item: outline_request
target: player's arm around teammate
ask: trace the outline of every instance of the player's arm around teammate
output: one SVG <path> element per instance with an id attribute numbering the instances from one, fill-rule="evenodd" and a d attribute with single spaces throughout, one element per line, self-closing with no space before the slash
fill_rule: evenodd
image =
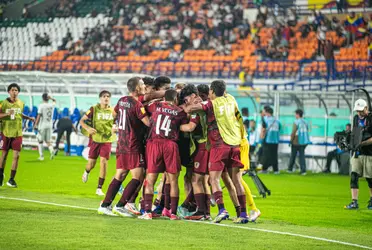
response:
<path id="1" fill-rule="evenodd" d="M 148 117 L 144 108 L 140 101 L 138 101 L 138 96 L 144 93 L 144 84 L 140 77 L 133 77 L 128 80 L 127 85 L 129 96 L 125 96 L 119 99 L 113 113 L 118 125 L 118 131 L 119 135 L 116 153 L 117 162 L 116 163 L 116 172 L 114 178 L 110 184 L 106 195 L 98 210 L 98 214 L 117 215 L 125 217 L 132 217 L 134 212 L 137 216 L 139 214 L 135 211 L 130 211 L 126 206 L 128 201 L 136 191 L 141 183 L 144 171 L 144 165 L 143 124 L 147 126 L 150 125 Z M 112 210 L 111 205 L 124 179 L 129 172 L 131 171 L 132 179 L 125 188 L 120 200 Z"/>

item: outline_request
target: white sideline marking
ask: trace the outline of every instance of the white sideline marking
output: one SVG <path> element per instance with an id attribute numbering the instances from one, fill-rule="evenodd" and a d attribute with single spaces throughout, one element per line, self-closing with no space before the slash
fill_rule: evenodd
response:
<path id="1" fill-rule="evenodd" d="M 223 227 L 233 228 L 237 228 L 246 230 L 257 231 L 276 234 L 283 235 L 291 236 L 310 239 L 315 240 L 344 245 L 362 248 L 365 249 L 370 249 L 372 250 L 372 247 L 357 244 L 346 242 L 335 240 L 324 238 L 305 235 L 287 232 L 283 232 L 279 231 L 271 230 L 256 228 L 252 228 L 240 226 L 236 226 L 224 224 L 219 224 L 204 222 L 196 221 L 192 221 L 184 220 L 187 222 L 199 223 L 218 226 Z M 62 204 L 47 202 L 40 201 L 20 198 L 16 198 L 0 196 L 0 199 L 14 200 L 27 202 L 34 203 L 49 205 L 61 207 L 80 209 L 86 210 L 97 211 L 97 209 L 78 206 Z"/>

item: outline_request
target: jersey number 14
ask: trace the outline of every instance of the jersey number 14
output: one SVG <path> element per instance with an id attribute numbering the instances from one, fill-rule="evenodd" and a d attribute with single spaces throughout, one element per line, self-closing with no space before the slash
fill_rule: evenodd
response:
<path id="1" fill-rule="evenodd" d="M 170 131 L 171 131 L 170 127 L 171 123 L 171 121 L 167 115 L 165 116 L 163 122 L 162 119 L 162 114 L 158 115 L 156 125 L 156 134 L 158 135 L 160 134 L 160 130 L 163 130 L 165 134 L 166 138 L 168 136 Z"/>

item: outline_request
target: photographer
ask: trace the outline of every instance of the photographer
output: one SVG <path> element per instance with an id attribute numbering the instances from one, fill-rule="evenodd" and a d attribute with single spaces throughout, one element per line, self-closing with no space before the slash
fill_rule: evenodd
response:
<path id="1" fill-rule="evenodd" d="M 354 118 L 353 123 L 353 136 L 354 146 L 359 135 L 359 130 L 362 129 L 361 137 L 361 143 L 354 147 L 354 151 L 351 161 L 352 168 L 351 175 L 351 179 L 350 184 L 352 196 L 352 201 L 349 205 L 345 206 L 345 209 L 358 209 L 358 196 L 359 190 L 358 181 L 359 177 L 365 177 L 367 181 L 370 191 L 370 200 L 367 207 L 368 209 L 372 209 L 372 114 L 369 112 L 366 101 L 362 99 L 358 99 L 355 103 L 354 109 L 357 113 Z"/>
<path id="2" fill-rule="evenodd" d="M 341 132 L 336 132 L 334 137 L 335 139 L 335 143 L 337 144 L 335 149 L 327 153 L 327 160 L 325 170 L 324 168 L 323 173 L 328 173 L 332 172 L 330 170 L 331 164 L 334 158 L 336 160 L 339 168 L 340 168 L 341 164 L 341 155 L 346 152 L 338 146 L 337 137 L 338 134 L 345 134 L 345 136 L 351 132 L 351 124 L 347 124 L 345 130 Z"/>

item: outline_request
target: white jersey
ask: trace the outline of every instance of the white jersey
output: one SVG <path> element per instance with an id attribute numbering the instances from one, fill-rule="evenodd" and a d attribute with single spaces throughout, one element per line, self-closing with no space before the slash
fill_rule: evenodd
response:
<path id="1" fill-rule="evenodd" d="M 38 110 L 38 114 L 40 115 L 40 119 L 38 127 L 39 130 L 46 129 L 52 129 L 53 125 L 53 113 L 55 105 L 56 104 L 48 103 L 42 103 L 41 105 L 40 103 Z"/>

